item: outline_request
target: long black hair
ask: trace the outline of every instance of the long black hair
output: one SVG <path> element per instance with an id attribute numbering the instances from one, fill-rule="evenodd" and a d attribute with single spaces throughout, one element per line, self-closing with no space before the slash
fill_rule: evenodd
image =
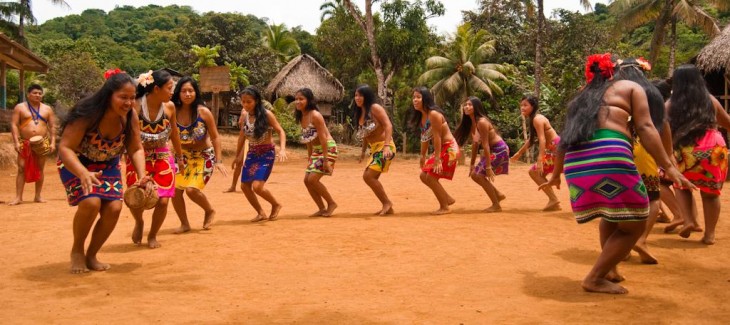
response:
<path id="1" fill-rule="evenodd" d="M 661 132 L 664 124 L 665 118 L 664 100 L 660 92 L 646 77 L 643 69 L 637 60 L 632 58 L 627 59 L 616 65 L 614 80 L 628 80 L 638 83 L 644 90 L 648 100 L 650 115 L 653 123 L 656 129 Z"/>
<path id="2" fill-rule="evenodd" d="M 139 98 L 151 92 L 154 88 L 156 86 L 161 88 L 163 86 L 172 79 L 171 74 L 165 70 L 157 70 L 152 72 L 153 81 L 148 83 L 145 85 L 141 82 L 137 84 L 137 93 L 136 97 Z"/>
<path id="3" fill-rule="evenodd" d="M 249 86 L 240 91 L 239 97 L 246 95 L 253 97 L 255 101 L 254 115 L 256 119 L 254 123 L 254 138 L 261 138 L 265 134 L 269 127 L 266 111 L 267 111 L 262 102 L 262 97 L 259 91 L 253 86 Z"/>
<path id="4" fill-rule="evenodd" d="M 593 75 L 592 80 L 569 102 L 564 129 L 561 134 L 560 147 L 564 149 L 588 140 L 592 137 L 598 126 L 598 115 L 600 110 L 604 103 L 603 97 L 606 90 L 610 84 L 609 79 L 603 75 L 598 62 L 594 62 L 588 69 Z M 609 113 L 606 109 L 605 114 Z"/>
<path id="5" fill-rule="evenodd" d="M 655 79 L 650 82 L 658 89 L 662 96 L 664 101 L 668 101 L 671 96 L 671 93 L 672 87 L 666 80 L 660 79 Z"/>
<path id="6" fill-rule="evenodd" d="M 89 129 L 94 129 L 98 127 L 104 115 L 111 105 L 111 99 L 114 93 L 129 84 L 134 85 L 134 80 L 126 73 L 122 72 L 113 75 L 106 80 L 101 89 L 89 96 L 82 99 L 73 106 L 62 121 L 61 126 L 61 135 L 68 125 L 77 120 L 82 119 L 86 119 L 91 122 Z M 128 139 L 131 135 L 130 118 L 133 111 L 131 108 L 127 116 L 127 122 L 124 128 L 124 132 Z"/>
<path id="7" fill-rule="evenodd" d="M 531 146 L 535 145 L 537 136 L 537 132 L 533 122 L 535 118 L 539 111 L 539 101 L 537 97 L 533 95 L 529 94 L 523 96 L 519 102 L 525 101 L 532 107 L 532 111 L 528 117 L 526 122 L 529 126 L 529 141 Z"/>
<path id="8" fill-rule="evenodd" d="M 376 103 L 377 98 L 374 92 L 370 86 L 366 84 L 360 86 L 354 91 L 363 97 L 363 107 L 365 112 L 364 119 L 366 120 L 370 117 L 372 105 Z M 359 122 L 362 115 L 361 110 L 353 100 L 353 109 L 355 113 L 355 123 L 359 125 Z"/>
<path id="9" fill-rule="evenodd" d="M 424 111 L 429 112 L 434 110 L 442 114 L 446 118 L 445 112 L 441 108 L 436 105 L 434 98 L 429 89 L 423 86 L 420 86 L 413 89 L 413 92 L 418 92 L 422 97 L 422 104 Z M 423 114 L 419 111 L 414 108 L 409 123 L 413 127 L 420 127 L 420 125 Z"/>
<path id="10" fill-rule="evenodd" d="M 462 114 L 461 121 L 459 125 L 454 132 L 454 136 L 457 142 L 461 146 L 463 146 L 471 136 L 471 132 L 472 122 L 470 116 L 466 115 L 462 109 Z M 472 105 L 475 119 L 474 119 L 477 124 L 480 118 L 484 118 L 488 120 L 487 114 L 482 102 L 479 98 L 472 96 L 467 99 Z"/>
<path id="11" fill-rule="evenodd" d="M 307 102 L 304 110 L 306 111 L 315 110 L 319 111 L 314 95 L 311 89 L 307 88 L 301 88 L 295 93 L 301 95 L 306 98 Z M 295 121 L 299 124 L 301 121 L 303 116 L 303 112 L 295 109 Z"/>
<path id="12" fill-rule="evenodd" d="M 192 77 L 186 76 L 178 81 L 171 99 L 178 111 L 181 108 L 183 104 L 180 97 L 181 88 L 187 83 L 189 82 L 195 93 L 195 97 L 194 101 L 190 104 L 191 110 L 191 123 L 194 123 L 198 116 L 198 106 L 203 105 L 202 95 L 200 91 L 199 87 L 197 83 Z"/>
<path id="13" fill-rule="evenodd" d="M 688 145 L 692 145 L 704 135 L 707 129 L 714 128 L 716 123 L 716 114 L 708 91 L 701 73 L 694 65 L 686 64 L 677 68 L 674 72 L 672 78 L 672 92 L 670 100 L 671 104 L 669 112 L 670 123 L 672 131 L 675 149 Z"/>

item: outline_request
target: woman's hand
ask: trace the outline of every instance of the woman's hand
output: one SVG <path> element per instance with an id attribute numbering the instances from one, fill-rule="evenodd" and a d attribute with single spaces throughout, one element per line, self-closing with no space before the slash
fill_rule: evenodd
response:
<path id="1" fill-rule="evenodd" d="M 286 161 L 288 157 L 285 149 L 281 149 L 279 153 L 279 161 L 282 162 Z"/>
<path id="2" fill-rule="evenodd" d="M 425 156 L 421 156 L 419 163 L 421 169 L 422 168 L 423 168 L 425 164 L 426 158 Z"/>
<path id="3" fill-rule="evenodd" d="M 441 174 L 441 173 L 443 170 L 443 166 L 442 166 L 440 158 L 435 158 L 434 161 L 433 172 L 436 174 Z"/>
<path id="4" fill-rule="evenodd" d="M 98 178 L 102 176 L 102 170 L 95 173 L 89 172 L 91 171 L 86 170 L 84 174 L 80 177 L 81 185 L 84 195 L 85 196 L 90 194 L 92 190 L 93 186 L 98 186 L 102 184 L 102 183 Z"/>
<path id="5" fill-rule="evenodd" d="M 493 183 L 495 179 L 495 175 L 496 176 L 492 168 L 491 167 L 486 169 L 486 177 Z"/>
<path id="6" fill-rule="evenodd" d="M 333 170 L 332 166 L 330 164 L 326 158 L 325 158 L 323 163 L 323 167 L 324 171 L 328 174 L 331 174 Z"/>
<path id="7" fill-rule="evenodd" d="M 393 154 L 389 146 L 385 146 L 383 150 L 383 155 L 385 159 L 390 159 L 392 158 Z"/>
<path id="8" fill-rule="evenodd" d="M 551 178 L 546 182 L 540 185 L 539 184 L 538 190 L 543 190 L 551 186 L 556 186 L 557 189 L 561 189 L 560 188 L 561 183 L 560 174 L 552 174 Z"/>
<path id="9" fill-rule="evenodd" d="M 225 166 L 222 162 L 217 162 L 216 164 L 215 162 L 215 167 L 219 172 L 223 174 L 224 177 L 227 177 L 229 173 L 228 169 Z"/>
<path id="10" fill-rule="evenodd" d="M 665 175 L 667 179 L 671 180 L 682 188 L 693 190 L 697 190 L 697 187 L 692 183 L 683 175 L 679 171 L 675 166 L 669 166 L 671 167 L 665 170 Z"/>

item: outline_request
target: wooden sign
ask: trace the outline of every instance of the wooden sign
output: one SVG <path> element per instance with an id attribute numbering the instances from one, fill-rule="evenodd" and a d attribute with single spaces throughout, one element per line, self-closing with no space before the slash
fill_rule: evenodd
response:
<path id="1" fill-rule="evenodd" d="M 209 92 L 216 93 L 230 90 L 230 74 L 229 67 L 225 66 L 217 66 L 213 67 L 200 67 L 200 84 L 201 92 Z"/>

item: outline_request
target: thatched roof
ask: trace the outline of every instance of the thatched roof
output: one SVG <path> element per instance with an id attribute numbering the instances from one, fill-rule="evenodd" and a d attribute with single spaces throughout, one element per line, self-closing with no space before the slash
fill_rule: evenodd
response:
<path id="1" fill-rule="evenodd" d="M 730 25 L 729 25 L 723 29 L 722 33 L 717 36 L 706 46 L 701 50 L 697 60 L 697 67 L 706 72 L 718 71 L 724 69 L 730 72 Z"/>
<path id="2" fill-rule="evenodd" d="M 331 103 L 339 102 L 342 98 L 344 93 L 344 87 L 329 71 L 324 68 L 313 58 L 307 54 L 303 54 L 293 59 L 276 75 L 265 89 L 264 94 L 268 99 L 272 100 L 277 97 L 293 96 L 297 90 L 306 87 L 311 89 L 318 102 Z"/>

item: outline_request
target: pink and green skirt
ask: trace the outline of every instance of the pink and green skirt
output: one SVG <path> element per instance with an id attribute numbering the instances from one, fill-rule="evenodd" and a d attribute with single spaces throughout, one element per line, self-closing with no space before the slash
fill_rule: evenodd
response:
<path id="1" fill-rule="evenodd" d="M 649 201 L 646 188 L 634 163 L 631 142 L 626 136 L 619 132 L 607 129 L 598 129 L 590 141 L 569 147 L 565 156 L 564 171 L 570 194 L 571 204 L 577 223 L 585 223 L 599 217 L 609 222 L 642 221 L 648 217 L 649 209 Z"/>

